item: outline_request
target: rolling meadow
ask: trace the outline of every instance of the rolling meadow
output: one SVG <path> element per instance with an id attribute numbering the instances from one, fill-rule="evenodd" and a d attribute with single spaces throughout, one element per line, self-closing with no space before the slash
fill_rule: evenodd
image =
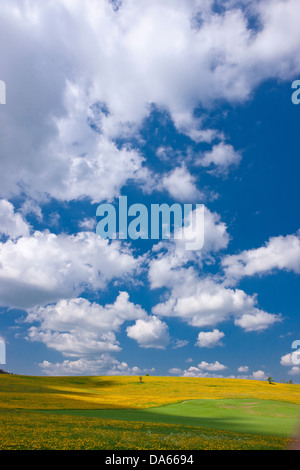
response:
<path id="1" fill-rule="evenodd" d="M 300 424 L 300 385 L 281 384 L 250 380 L 144 376 L 141 382 L 136 376 L 86 377 L 39 377 L 8 375 L 0 375 L 0 450 L 102 450 L 244 450 L 291 449 Z"/>

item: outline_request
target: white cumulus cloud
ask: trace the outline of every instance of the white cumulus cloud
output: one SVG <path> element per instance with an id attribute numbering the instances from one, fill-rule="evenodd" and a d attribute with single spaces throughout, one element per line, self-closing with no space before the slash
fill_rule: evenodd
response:
<path id="1" fill-rule="evenodd" d="M 85 299 L 81 298 L 60 301 L 56 304 L 37 308 L 29 312 L 26 319 L 27 323 L 38 323 L 38 326 L 30 326 L 28 333 L 28 338 L 32 341 L 36 341 L 43 342 L 48 347 L 56 350 L 67 356 L 81 357 L 87 355 L 95 354 L 107 351 L 113 351 L 117 352 L 121 349 L 116 338 L 116 334 L 124 322 L 146 317 L 146 313 L 140 306 L 136 305 L 129 301 L 129 296 L 127 292 L 120 292 L 114 303 L 103 306 L 96 303 L 92 303 Z"/>
<path id="2" fill-rule="evenodd" d="M 169 333 L 167 324 L 163 322 L 155 316 L 152 316 L 146 319 L 138 319 L 134 325 L 127 327 L 127 336 L 137 341 L 140 346 L 144 348 L 149 348 L 164 349 L 169 342 Z"/>
<path id="3" fill-rule="evenodd" d="M 57 234 L 47 232 L 35 232 L 32 236 L 19 238 L 15 241 L 9 240 L 0 244 L 0 305 L 11 307 L 28 308 L 53 302 L 66 298 L 74 298 L 86 290 L 104 289 L 108 283 L 114 279 L 120 279 L 126 274 L 129 279 L 139 266 L 140 260 L 134 257 L 129 249 L 118 242 L 110 243 L 91 232 L 81 232 L 75 235 Z"/>
<path id="4" fill-rule="evenodd" d="M 239 102 L 249 99 L 253 90 L 264 81 L 270 79 L 288 80 L 300 73 L 299 46 L 300 37 L 299 26 L 300 6 L 298 0 L 264 0 L 255 3 L 254 10 L 260 25 L 257 31 L 249 27 L 247 8 L 226 1 L 224 12 L 217 14 L 212 1 L 154 0 L 123 0 L 117 10 L 109 0 L 86 0 L 83 4 L 80 0 L 50 1 L 30 0 L 26 2 L 15 0 L 1 0 L 0 42 L 5 44 L 5 52 L 0 59 L 1 78 L 7 83 L 7 103 L 0 111 L 2 125 L 0 130 L 1 148 L 0 178 L 1 198 L 24 193 L 43 200 L 49 196 L 65 200 L 87 197 L 95 201 L 117 196 L 122 186 L 132 178 L 145 177 L 142 154 L 127 147 L 119 148 L 114 143 L 115 138 L 137 134 L 153 105 L 168 112 L 178 131 L 184 133 L 197 142 L 221 139 L 220 132 L 206 126 L 203 118 L 195 116 L 194 110 L 199 105 L 211 108 L 216 100 Z M 185 191 L 190 194 L 194 189 L 192 182 L 186 179 Z M 207 158 L 218 161 L 216 155 Z"/>
<path id="5" fill-rule="evenodd" d="M 15 211 L 13 204 L 3 198 L 0 202 L 0 235 L 2 234 L 11 239 L 16 239 L 22 236 L 30 236 L 30 227 L 21 214 Z"/>
<path id="6" fill-rule="evenodd" d="M 212 330 L 214 331 L 208 332 L 201 332 L 199 333 L 197 338 L 196 345 L 201 348 L 211 348 L 222 344 L 221 339 L 226 335 L 223 333 L 216 329 Z"/>
<path id="7" fill-rule="evenodd" d="M 294 272 L 300 275 L 300 236 L 299 232 L 297 234 L 277 237 L 273 237 L 263 246 L 259 248 L 244 251 L 237 255 L 231 255 L 224 257 L 222 263 L 226 276 L 229 280 L 236 281 L 246 276 L 260 275 L 271 272 L 275 270 L 285 270 Z"/>
<path id="8" fill-rule="evenodd" d="M 242 157 L 240 153 L 236 151 L 232 145 L 221 142 L 221 143 L 214 145 L 211 151 L 205 152 L 202 158 L 198 159 L 197 164 L 204 167 L 211 167 L 213 168 L 209 171 L 217 176 L 227 174 L 228 170 L 231 166 L 237 166 L 240 162 Z"/>
<path id="9" fill-rule="evenodd" d="M 92 359 L 88 358 L 82 358 L 75 360 L 65 360 L 61 362 L 53 363 L 45 360 L 39 364 L 44 374 L 51 376 L 75 376 L 90 375 L 94 376 L 113 375 L 134 375 L 139 374 L 142 372 L 139 367 L 135 366 L 131 367 L 124 361 L 119 361 L 113 357 L 107 354 L 103 354 Z"/>

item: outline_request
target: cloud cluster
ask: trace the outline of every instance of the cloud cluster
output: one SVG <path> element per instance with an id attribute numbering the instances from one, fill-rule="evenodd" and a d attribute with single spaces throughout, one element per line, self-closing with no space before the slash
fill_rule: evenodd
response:
<path id="1" fill-rule="evenodd" d="M 250 374 L 246 374 L 246 372 L 249 372 L 249 370 L 248 366 L 244 366 L 246 367 L 240 367 L 238 370 L 238 372 L 242 372 L 243 375 L 232 375 L 227 378 L 229 378 L 247 380 L 256 380 L 263 381 L 267 380 L 267 376 L 268 377 L 264 371 L 260 370 L 254 371 Z"/>
<path id="2" fill-rule="evenodd" d="M 220 376 L 215 374 L 223 371 L 227 369 L 227 366 L 223 365 L 218 361 L 213 362 L 215 363 L 208 363 L 204 361 L 203 361 L 196 366 L 197 367 L 193 366 L 189 367 L 188 369 L 183 372 L 183 376 L 186 377 L 212 377 L 216 376 L 216 377 Z"/>
<path id="3" fill-rule="evenodd" d="M 228 246 L 229 238 L 226 225 L 221 221 L 219 216 L 205 209 L 204 226 L 205 239 L 203 248 L 200 253 L 186 251 L 181 243 L 175 240 L 167 245 L 163 243 L 158 244 L 154 249 L 155 257 L 150 260 L 148 275 L 152 289 L 166 287 L 169 293 L 165 295 L 166 299 L 153 307 L 152 312 L 156 316 L 177 318 L 195 327 L 204 327 L 215 326 L 224 321 L 233 320 L 235 325 L 241 327 L 245 332 L 256 331 L 262 331 L 282 320 L 280 315 L 268 313 L 258 308 L 256 295 L 250 296 L 240 289 L 228 286 L 228 279 L 221 281 L 218 276 L 207 276 L 202 270 L 206 259 L 224 249 Z M 210 335 L 200 337 L 199 346 Z M 223 266 L 227 259 L 232 257 L 225 257 L 222 262 Z"/>
<path id="4" fill-rule="evenodd" d="M 127 335 L 143 348 L 164 348 L 169 344 L 182 345 L 186 342 L 170 338 L 168 326 L 161 318 L 176 318 L 196 328 L 212 327 L 229 320 L 247 332 L 262 331 L 281 320 L 281 316 L 260 310 L 255 294 L 250 296 L 236 286 L 241 279 L 279 269 L 300 273 L 300 234 L 273 237 L 262 247 L 223 257 L 224 278 L 205 274 L 205 263 L 218 263 L 230 240 L 227 227 L 218 214 L 205 209 L 204 246 L 200 252 L 186 251 L 183 240 L 157 243 L 151 253 L 139 258 L 125 243 L 104 241 L 91 231 L 72 234 L 35 231 L 24 218 L 29 212 L 42 221 L 41 205 L 54 199 L 63 202 L 89 200 L 96 203 L 118 197 L 125 185 L 132 182 L 149 192 L 159 190 L 182 202 L 193 202 L 204 195 L 187 161 L 176 161 L 166 170 L 153 169 L 143 152 L 141 132 L 146 119 L 155 109 L 167 113 L 178 134 L 189 138 L 190 145 L 205 143 L 207 149 L 193 164 L 217 176 L 225 175 L 241 161 L 241 155 L 220 131 L 207 125 L 203 115 L 194 111 L 199 107 L 209 112 L 218 102 L 239 103 L 249 99 L 257 86 L 269 79 L 288 80 L 300 71 L 299 49 L 300 37 L 299 21 L 300 5 L 298 0 L 264 0 L 253 2 L 226 1 L 218 14 L 214 0 L 124 0 L 118 3 L 107 0 L 20 1 L 1 0 L 0 40 L 7 50 L 0 56 L 0 69 L 7 86 L 7 104 L 0 108 L 0 140 L 1 146 L 0 179 L 0 305 L 28 310 L 27 322 L 35 324 L 28 329 L 28 339 L 39 341 L 64 355 L 81 359 L 54 364 L 46 361 L 40 366 L 48 374 L 94 372 L 133 373 L 139 370 L 103 354 L 121 349 L 116 335 L 125 321 L 135 322 L 126 328 Z M 139 275 L 142 264 L 148 268 L 148 280 L 151 289 L 164 289 L 164 296 L 153 308 L 150 316 L 140 307 L 130 302 L 127 292 L 120 293 L 114 303 L 102 306 L 82 298 L 83 293 L 104 289 L 111 283 L 128 282 Z M 199 331 L 196 345 L 200 347 L 212 347 L 219 344 L 224 334 L 216 328 L 209 332 Z M 225 369 L 221 363 L 201 363 L 183 373 L 198 376 Z M 18 196 L 27 198 L 19 213 L 8 200 Z M 79 225 L 82 230 L 93 230 L 94 222 L 87 218 Z M 165 159 L 166 150 L 163 146 L 154 150 L 161 159 Z M 252 377 L 263 377 L 263 373 L 257 370 Z M 257 27 L 250 24 L 255 12 Z"/>
<path id="5" fill-rule="evenodd" d="M 60 352 L 65 356 L 70 356 L 81 357 L 93 354 L 98 354 L 105 351 L 109 352 L 120 351 L 120 347 L 115 335 L 119 330 L 122 324 L 127 321 L 132 321 L 138 319 L 143 319 L 147 317 L 146 312 L 139 306 L 134 304 L 129 301 L 129 296 L 127 292 L 121 292 L 113 304 L 102 306 L 96 303 L 90 303 L 87 299 L 80 298 L 60 301 L 56 304 L 37 308 L 29 312 L 26 319 L 28 323 L 38 323 L 38 326 L 29 327 L 28 336 L 31 341 L 39 341 Z"/>
<path id="6" fill-rule="evenodd" d="M 300 37 L 298 22 L 300 8 L 298 0 L 265 0 L 255 3 L 255 12 L 260 28 L 249 27 L 250 8 L 227 2 L 223 13 L 216 13 L 213 0 L 169 1 L 124 0 L 117 9 L 109 0 L 88 0 L 83 4 L 78 0 L 58 2 L 31 0 L 24 2 L 13 0 L 3 0 L 0 24 L 0 40 L 5 46 L 5 52 L 0 59 L 0 68 L 7 86 L 7 105 L 0 110 L 2 126 L 0 131 L 1 149 L 0 177 L 1 197 L 7 197 L 24 193 L 35 198 L 51 197 L 66 200 L 88 197 L 94 201 L 116 197 L 129 179 L 145 180 L 144 158 L 137 151 L 115 145 L 115 139 L 136 135 L 154 105 L 168 111 L 177 129 L 198 142 L 222 138 L 217 130 L 206 128 L 202 118 L 195 116 L 194 110 L 199 104 L 210 107 L 216 100 L 222 99 L 231 102 L 247 100 L 257 85 L 270 78 L 289 79 L 300 71 L 298 48 Z M 228 146 L 213 147 L 204 158 L 203 164 L 213 163 L 226 166 L 237 161 L 237 154 Z M 173 175 L 166 175 L 165 182 L 172 194 L 171 181 L 177 176 L 178 168 Z M 186 179 L 187 195 L 194 191 L 192 182 Z"/>
<path id="7" fill-rule="evenodd" d="M 125 275 L 129 278 L 139 267 L 141 262 L 140 258 L 135 258 L 129 248 L 116 241 L 111 243 L 102 239 L 92 232 L 80 232 L 76 235 L 56 234 L 45 232 L 35 232 L 30 236 L 19 238 L 15 241 L 9 240 L 0 244 L 0 305 L 25 309 L 54 302 L 60 299 L 73 298 L 87 290 L 104 289 L 111 280 L 121 279 Z"/>
<path id="8" fill-rule="evenodd" d="M 196 275 L 195 270 L 191 264 L 193 263 L 198 264 L 213 254 L 227 248 L 229 241 L 229 235 L 227 229 L 226 224 L 222 222 L 220 217 L 217 213 L 212 213 L 206 206 L 204 209 L 204 243 L 202 249 L 193 251 L 186 250 L 186 242 L 190 235 L 193 235 L 198 238 L 203 228 L 201 224 L 194 229 L 194 233 L 190 234 L 189 231 L 183 233 L 183 239 L 172 239 L 167 243 L 161 242 L 154 246 L 153 253 L 155 256 L 150 259 L 148 275 L 151 288 L 172 287 L 182 282 L 186 283 L 187 277 Z"/>
<path id="9" fill-rule="evenodd" d="M 279 315 L 272 314 L 259 310 L 256 305 L 257 301 L 256 296 L 250 296 L 240 289 L 231 289 L 210 278 L 197 278 L 189 276 L 184 284 L 174 286 L 167 301 L 157 304 L 152 310 L 155 315 L 167 317 L 177 317 L 186 322 L 190 325 L 196 327 L 214 326 L 222 322 L 234 319 L 234 323 L 246 331 L 261 331 L 281 320 Z"/>
<path id="10" fill-rule="evenodd" d="M 246 374 L 250 371 L 248 366 L 242 366 L 238 368 L 238 372 L 242 373 L 244 375 L 237 375 L 224 376 L 219 373 L 224 371 L 229 368 L 218 361 L 210 363 L 203 361 L 196 366 L 192 366 L 187 369 L 183 370 L 178 368 L 173 368 L 169 369 L 169 373 L 172 374 L 185 377 L 214 378 L 243 379 L 241 380 L 256 380 L 263 381 L 267 379 L 267 376 L 264 371 L 260 370 L 254 371 L 250 374 Z"/>
<path id="11" fill-rule="evenodd" d="M 46 375 L 55 376 L 89 375 L 101 376 L 102 375 L 134 375 L 139 374 L 142 372 L 140 368 L 136 366 L 131 367 L 124 361 L 120 361 L 108 354 L 102 354 L 93 359 L 87 358 L 82 358 L 75 360 L 65 360 L 61 362 L 54 363 L 44 360 L 40 365 L 41 369 Z"/>

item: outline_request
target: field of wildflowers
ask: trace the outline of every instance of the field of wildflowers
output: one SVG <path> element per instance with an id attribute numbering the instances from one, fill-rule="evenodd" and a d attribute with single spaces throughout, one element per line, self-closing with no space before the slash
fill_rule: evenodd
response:
<path id="1" fill-rule="evenodd" d="M 226 379 L 186 378 L 164 377 L 144 377 L 142 384 L 137 377 L 32 377 L 12 376 L 0 376 L 0 450 L 37 449 L 107 449 L 156 450 L 235 449 L 284 449 L 291 445 L 291 438 L 277 436 L 245 433 L 180 424 L 173 424 L 153 422 L 125 421 L 121 419 L 105 419 L 94 416 L 80 416 L 62 413 L 64 410 L 131 409 L 138 410 L 196 399 L 248 399 L 271 400 L 279 402 L 300 405 L 300 385 L 278 384 L 271 385 L 266 382 Z"/>

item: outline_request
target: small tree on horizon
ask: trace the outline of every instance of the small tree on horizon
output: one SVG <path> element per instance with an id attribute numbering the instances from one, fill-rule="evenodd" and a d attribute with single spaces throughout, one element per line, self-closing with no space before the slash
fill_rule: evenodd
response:
<path id="1" fill-rule="evenodd" d="M 272 385 L 272 377 L 268 377 L 268 379 L 267 379 L 270 385 L 271 383 Z"/>

